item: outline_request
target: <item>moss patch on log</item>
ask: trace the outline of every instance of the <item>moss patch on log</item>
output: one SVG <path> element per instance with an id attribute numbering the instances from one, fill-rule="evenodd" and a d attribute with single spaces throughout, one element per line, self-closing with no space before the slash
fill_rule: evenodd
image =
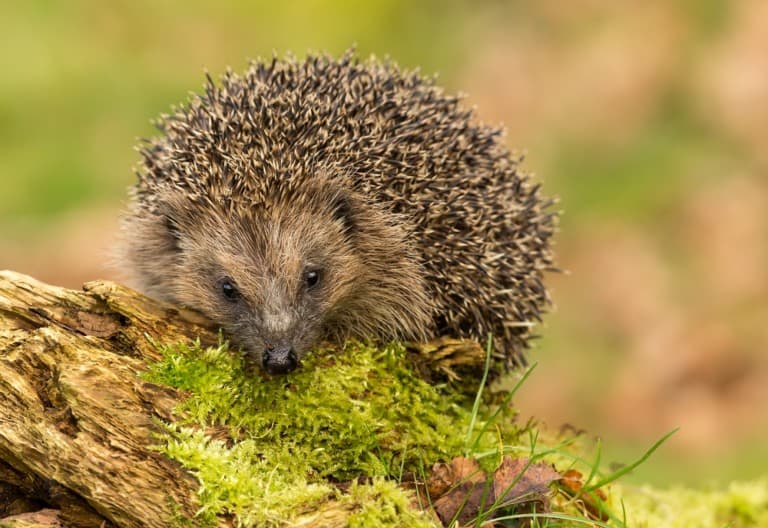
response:
<path id="1" fill-rule="evenodd" d="M 623 472 L 612 474 L 599 467 L 599 457 L 577 437 L 558 437 L 531 424 L 523 426 L 514 421 L 514 409 L 488 395 L 473 415 L 473 398 L 446 385 L 431 385 L 416 375 L 404 347 L 394 344 L 380 348 L 351 342 L 341 350 L 317 349 L 297 372 L 275 378 L 245 368 L 242 359 L 223 344 L 213 348 L 179 345 L 160 347 L 162 360 L 149 366 L 145 380 L 182 389 L 187 397 L 177 408 L 177 422 L 166 425 L 159 449 L 191 471 L 200 481 L 199 501 L 202 506 L 194 520 L 179 519 L 179 524 L 216 525 L 218 515 L 232 516 L 237 527 L 266 526 L 436 527 L 439 521 L 414 507 L 418 499 L 412 480 L 425 481 L 432 465 L 462 456 L 477 458 L 485 471 L 492 472 L 506 454 L 554 464 L 564 478 L 554 486 L 550 513 L 507 510 L 496 519 L 513 527 L 527 518 L 533 526 L 700 527 L 732 526 L 742 528 L 765 526 L 768 521 L 768 482 L 732 483 L 726 490 L 709 490 L 633 488 L 607 484 Z M 412 490 L 400 485 L 402 480 L 410 480 Z M 422 486 L 421 505 L 429 503 Z M 487 513 L 479 515 L 478 522 L 488 521 Z M 644 460 L 661 442 L 640 458 Z"/>
<path id="2" fill-rule="evenodd" d="M 431 385 L 416 376 L 408 364 L 404 348 L 396 344 L 378 348 L 352 342 L 341 350 L 319 349 L 306 359 L 302 368 L 286 376 L 270 377 L 258 372 L 246 372 L 243 361 L 223 344 L 215 349 L 181 345 L 162 347 L 163 360 L 152 365 L 144 377 L 150 382 L 174 386 L 189 395 L 177 410 L 180 420 L 169 428 L 163 451 L 192 471 L 201 480 L 201 518 L 210 514 L 233 513 L 241 526 L 279 525 L 331 498 L 360 508 L 349 518 L 362 526 L 429 526 L 432 522 L 402 506 L 414 499 L 408 491 L 383 482 L 422 472 L 433 464 L 463 454 L 465 433 L 470 421 L 467 398 L 440 385 Z M 373 481 L 358 484 L 348 493 L 343 493 L 331 482 L 345 482 L 362 477 Z M 363 496 L 376 497 L 376 509 L 355 498 Z M 225 428 L 227 439 L 217 440 L 213 428 Z"/>

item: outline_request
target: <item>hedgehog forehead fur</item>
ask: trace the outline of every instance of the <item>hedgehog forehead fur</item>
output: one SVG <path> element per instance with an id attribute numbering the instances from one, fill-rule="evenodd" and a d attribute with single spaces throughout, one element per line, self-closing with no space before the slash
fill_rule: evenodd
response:
<path id="1" fill-rule="evenodd" d="M 195 232 L 245 240 L 239 247 L 264 245 L 251 260 L 271 252 L 266 233 L 292 240 L 309 239 L 346 254 L 335 277 L 349 288 L 332 288 L 338 298 L 326 299 L 312 316 L 311 341 L 323 337 L 422 338 L 449 335 L 481 339 L 493 332 L 499 352 L 510 364 L 519 360 L 529 338 L 529 329 L 550 302 L 542 281 L 544 272 L 554 267 L 550 241 L 558 221 L 549 201 L 518 167 L 519 163 L 504 146 L 501 130 L 478 122 L 472 111 L 461 106 L 459 97 L 447 95 L 430 79 L 375 59 L 360 61 L 350 51 L 338 59 L 320 55 L 298 60 L 291 58 L 254 62 L 242 76 L 228 71 L 217 84 L 209 76 L 204 92 L 159 120 L 161 136 L 145 143 L 130 211 L 125 220 L 126 257 L 140 284 L 150 293 L 200 309 L 230 331 L 237 342 L 247 340 L 237 333 L 243 321 L 234 323 L 204 295 L 183 295 L 190 286 L 180 283 L 179 275 L 191 273 L 183 244 L 213 251 L 215 240 L 184 241 Z"/>

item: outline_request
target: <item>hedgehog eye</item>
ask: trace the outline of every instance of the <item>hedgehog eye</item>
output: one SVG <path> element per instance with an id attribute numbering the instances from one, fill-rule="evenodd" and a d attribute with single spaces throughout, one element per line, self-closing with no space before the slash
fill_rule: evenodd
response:
<path id="1" fill-rule="evenodd" d="M 225 278 L 220 281 L 220 288 L 223 295 L 226 299 L 233 302 L 238 300 L 240 294 L 233 282 L 230 278 Z"/>
<path id="2" fill-rule="evenodd" d="M 314 287 L 318 284 L 320 277 L 320 273 L 316 270 L 310 270 L 305 272 L 304 276 L 304 280 L 306 285 L 309 290 Z"/>

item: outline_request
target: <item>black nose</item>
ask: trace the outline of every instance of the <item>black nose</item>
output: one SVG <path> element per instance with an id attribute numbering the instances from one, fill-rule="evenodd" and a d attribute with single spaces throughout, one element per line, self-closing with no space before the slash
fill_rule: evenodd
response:
<path id="1" fill-rule="evenodd" d="M 264 351 L 262 358 L 263 367 L 269 374 L 285 374 L 294 371 L 298 365 L 298 358 L 293 348 L 289 346 L 268 346 Z"/>

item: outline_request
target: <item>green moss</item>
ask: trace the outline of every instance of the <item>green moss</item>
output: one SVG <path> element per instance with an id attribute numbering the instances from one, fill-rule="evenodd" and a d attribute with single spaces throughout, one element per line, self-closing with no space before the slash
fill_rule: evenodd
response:
<path id="1" fill-rule="evenodd" d="M 252 439 L 236 442 L 230 446 L 218 440 L 213 440 L 201 431 L 186 427 L 176 429 L 170 429 L 166 445 L 161 449 L 164 453 L 192 471 L 200 481 L 199 499 L 202 506 L 197 516 L 203 521 L 213 521 L 217 514 L 226 513 L 236 515 L 239 526 L 253 526 L 276 525 L 294 516 L 310 510 L 312 506 L 333 495 L 334 490 L 328 483 L 310 482 L 302 472 L 302 464 L 295 466 L 274 464 L 271 460 L 271 452 Z"/>
<path id="2" fill-rule="evenodd" d="M 244 372 L 242 362 L 223 345 L 212 349 L 178 346 L 163 349 L 164 361 L 151 367 L 147 377 L 150 381 L 170 385 L 189 392 L 178 411 L 190 424 L 227 426 L 235 438 L 256 442 L 254 449 L 272 457 L 272 463 L 301 464 L 305 470 L 319 476 L 345 480 L 359 476 L 395 476 L 400 470 L 415 471 L 422 460 L 432 462 L 448 459 L 462 452 L 462 435 L 470 418 L 462 396 L 452 394 L 443 387 L 430 385 L 417 377 L 407 366 L 403 349 L 395 344 L 381 349 L 359 344 L 350 344 L 341 351 L 319 350 L 304 362 L 303 368 L 289 375 L 271 378 L 256 372 L 249 375 Z"/>
<path id="3" fill-rule="evenodd" d="M 408 366 L 403 348 L 394 344 L 380 349 L 360 344 L 348 344 L 342 351 L 318 350 L 304 361 L 303 369 L 285 376 L 270 378 L 256 372 L 246 373 L 241 360 L 224 345 L 209 349 L 181 345 L 162 348 L 164 360 L 151 366 L 144 378 L 184 390 L 188 396 L 178 409 L 180 420 L 170 427 L 163 451 L 196 474 L 201 483 L 201 516 L 218 513 L 235 514 L 241 526 L 275 525 L 311 509 L 313 505 L 335 494 L 329 480 L 348 481 L 360 476 L 378 478 L 369 486 L 355 486 L 346 500 L 361 496 L 377 498 L 352 516 L 358 526 L 405 526 L 400 514 L 411 497 L 388 480 L 461 454 L 470 417 L 465 396 L 454 394 L 442 386 L 433 386 L 418 378 Z M 224 426 L 236 441 L 230 445 L 210 438 L 202 431 L 213 426 Z"/>
<path id="4" fill-rule="evenodd" d="M 656 527 L 675 528 L 758 528 L 768 526 L 768 479 L 746 482 L 736 482 L 729 484 L 725 490 L 715 489 L 696 490 L 685 488 L 674 488 L 667 490 L 661 490 L 649 487 L 619 489 L 617 492 L 626 507 L 628 525 L 637 528 L 652 528 Z"/>
<path id="5" fill-rule="evenodd" d="M 217 515 L 232 514 L 238 526 L 279 526 L 331 504 L 345 515 L 350 527 L 433 527 L 432 519 L 410 507 L 416 497 L 397 483 L 407 471 L 419 476 L 435 463 L 463 455 L 475 456 L 486 471 L 493 471 L 505 454 L 528 457 L 533 462 L 553 463 L 561 473 L 572 467 L 583 473 L 587 491 L 598 486 L 610 493 L 604 508 L 611 520 L 600 524 L 586 518 L 578 503 L 560 494 L 552 499 L 553 513 L 537 516 L 539 526 L 696 527 L 768 527 L 768 480 L 732 485 L 724 491 L 633 489 L 606 485 L 643 461 L 665 440 L 661 439 L 634 463 L 610 474 L 600 468 L 600 445 L 588 447 L 582 438 L 554 437 L 532 424 L 520 428 L 505 398 L 500 407 L 482 404 L 473 410 L 473 399 L 447 387 L 428 384 L 413 373 L 403 348 L 393 344 L 380 349 L 352 342 L 341 350 L 317 349 L 298 371 L 282 377 L 267 377 L 258 371 L 246 372 L 240 358 L 224 345 L 206 350 L 198 345 L 162 347 L 163 360 L 149 367 L 145 379 L 184 390 L 187 398 L 177 407 L 178 422 L 167 425 L 160 450 L 190 470 L 200 481 L 199 499 L 201 506 L 196 518 L 185 524 L 180 518 L 175 525 L 215 525 Z"/>
<path id="6" fill-rule="evenodd" d="M 349 518 L 349 528 L 377 528 L 382 526 L 403 528 L 407 527 L 424 528 L 435 526 L 426 516 L 413 509 L 409 495 L 393 481 L 378 478 L 369 484 L 362 485 L 354 483 L 349 492 L 341 498 L 341 502 L 352 506 L 355 511 Z"/>

